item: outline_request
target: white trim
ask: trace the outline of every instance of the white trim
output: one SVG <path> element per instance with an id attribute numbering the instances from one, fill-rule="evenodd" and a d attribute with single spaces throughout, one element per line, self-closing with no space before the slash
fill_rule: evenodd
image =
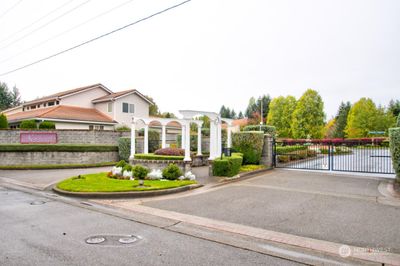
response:
<path id="1" fill-rule="evenodd" d="M 100 88 L 109 93 L 112 94 L 113 92 L 101 84 L 99 84 L 99 85 L 87 88 L 88 89 L 81 90 L 77 92 L 75 92 L 61 96 L 58 96 L 58 99 L 62 99 L 65 98 L 78 94 L 88 91 L 98 88 Z"/>
<path id="2" fill-rule="evenodd" d="M 117 97 L 115 97 L 107 99 L 99 100 L 92 100 L 92 103 L 99 103 L 103 102 L 114 101 L 121 98 L 128 96 L 132 94 L 136 94 L 141 98 L 147 102 L 151 105 L 155 104 L 151 101 L 145 96 L 136 90 L 132 90 L 134 91 L 128 92 Z M 117 91 L 116 93 L 118 93 Z M 105 97 L 104 95 L 103 97 Z"/>

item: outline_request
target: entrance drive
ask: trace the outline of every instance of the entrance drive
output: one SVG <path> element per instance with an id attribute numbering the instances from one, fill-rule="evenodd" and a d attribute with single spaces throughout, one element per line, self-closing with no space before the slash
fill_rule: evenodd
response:
<path id="1" fill-rule="evenodd" d="M 359 140 L 303 140 L 275 141 L 274 146 L 274 159 L 275 167 L 282 168 L 341 171 L 350 172 L 376 173 L 383 174 L 394 174 L 388 142 L 382 141 L 382 139 L 361 139 Z"/>

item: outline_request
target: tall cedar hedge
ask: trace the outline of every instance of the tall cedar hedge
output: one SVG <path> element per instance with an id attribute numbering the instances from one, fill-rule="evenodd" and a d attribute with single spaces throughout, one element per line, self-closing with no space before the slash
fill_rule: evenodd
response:
<path id="1" fill-rule="evenodd" d="M 389 130 L 390 144 L 390 148 L 393 165 L 397 177 L 396 178 L 397 182 L 400 182 L 400 127 L 396 127 L 398 128 L 390 128 Z"/>
<path id="2" fill-rule="evenodd" d="M 264 132 L 259 132 L 250 131 L 248 132 L 240 132 L 232 134 L 232 146 L 234 150 L 243 154 L 243 164 L 259 164 L 261 158 L 264 141 Z"/>

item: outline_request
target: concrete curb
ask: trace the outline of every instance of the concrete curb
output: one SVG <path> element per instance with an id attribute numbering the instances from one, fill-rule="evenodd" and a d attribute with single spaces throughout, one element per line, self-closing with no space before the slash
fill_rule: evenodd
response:
<path id="1" fill-rule="evenodd" d="M 219 186 L 232 183 L 235 182 L 237 182 L 249 179 L 259 175 L 273 170 L 275 168 L 264 168 L 266 169 L 261 169 L 253 171 L 247 172 L 242 173 L 232 177 L 226 177 L 221 180 L 216 184 L 213 186 L 211 187 Z"/>
<path id="2" fill-rule="evenodd" d="M 178 193 L 198 188 L 204 186 L 199 184 L 194 184 L 175 188 L 159 190 L 145 191 L 138 191 L 116 192 L 72 192 L 59 189 L 55 186 L 51 187 L 53 191 L 61 195 L 72 197 L 91 198 L 96 198 L 107 199 L 114 198 L 112 199 L 119 198 L 129 198 L 150 197 Z"/>

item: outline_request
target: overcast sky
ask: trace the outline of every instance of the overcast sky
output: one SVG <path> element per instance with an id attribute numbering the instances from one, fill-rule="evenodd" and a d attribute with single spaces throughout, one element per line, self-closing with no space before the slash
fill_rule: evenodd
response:
<path id="1" fill-rule="evenodd" d="M 371 97 L 376 103 L 387 105 L 390 99 L 400 99 L 400 0 L 243 0 L 194 0 L 184 5 L 85 46 L 22 70 L 0 77 L 1 81 L 18 87 L 25 101 L 64 90 L 96 83 L 101 83 L 114 91 L 136 88 L 144 94 L 152 96 L 162 111 L 176 112 L 180 109 L 191 109 L 218 111 L 222 104 L 240 111 L 245 109 L 250 97 L 268 93 L 273 97 L 290 94 L 299 97 L 308 87 L 317 90 L 324 99 L 327 118 L 335 114 L 341 100 L 354 102 L 361 97 Z M 95 0 L 2 0 L 0 8 L 0 74 L 68 48 L 180 2 L 163 0 L 103 1 Z"/>

